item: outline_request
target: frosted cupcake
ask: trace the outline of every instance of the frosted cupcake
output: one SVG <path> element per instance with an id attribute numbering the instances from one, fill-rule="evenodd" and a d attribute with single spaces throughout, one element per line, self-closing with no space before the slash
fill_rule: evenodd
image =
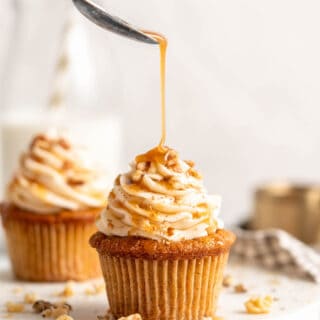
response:
<path id="1" fill-rule="evenodd" d="M 97 216 L 106 204 L 106 185 L 105 178 L 97 171 L 86 163 L 85 159 L 66 139 L 38 134 L 33 140 L 27 152 L 22 155 L 20 162 L 20 167 L 8 187 L 6 199 L 1 211 L 6 235 L 9 254 L 14 272 L 17 278 L 25 280 L 44 281 L 83 280 L 100 276 L 98 260 L 94 251 L 88 244 L 88 240 L 91 234 L 96 231 L 95 222 Z"/>
<path id="2" fill-rule="evenodd" d="M 96 248 L 99 254 L 111 311 L 117 318 L 134 313 L 140 313 L 144 319 L 153 320 L 182 319 L 199 320 L 205 317 L 214 317 L 218 295 L 221 287 L 224 267 L 227 261 L 230 248 L 235 238 L 232 233 L 223 229 L 223 225 L 218 216 L 221 201 L 219 196 L 209 196 L 203 186 L 202 179 L 191 161 L 182 161 L 176 152 L 168 148 L 159 147 L 135 158 L 129 172 L 118 177 L 109 196 L 108 205 L 97 222 L 99 231 L 91 237 L 91 245 Z"/>

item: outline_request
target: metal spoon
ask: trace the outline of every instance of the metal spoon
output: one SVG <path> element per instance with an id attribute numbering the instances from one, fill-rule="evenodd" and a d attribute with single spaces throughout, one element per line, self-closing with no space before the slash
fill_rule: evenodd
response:
<path id="1" fill-rule="evenodd" d="M 72 0 L 77 9 L 87 18 L 94 23 L 103 28 L 110 31 L 134 40 L 135 40 L 150 44 L 158 44 L 158 42 L 154 39 L 148 35 L 147 35 L 138 29 L 132 26 L 128 23 L 115 16 L 108 14 L 105 10 L 89 0 Z"/>

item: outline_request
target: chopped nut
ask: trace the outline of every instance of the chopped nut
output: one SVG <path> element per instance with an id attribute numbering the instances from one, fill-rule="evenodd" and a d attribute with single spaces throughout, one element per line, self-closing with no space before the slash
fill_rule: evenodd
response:
<path id="1" fill-rule="evenodd" d="M 253 297 L 249 299 L 249 300 L 245 302 L 245 305 L 247 313 L 252 314 L 260 314 L 269 313 L 273 302 L 273 297 L 269 296 L 264 296 L 266 297 Z"/>
<path id="2" fill-rule="evenodd" d="M 140 314 L 133 314 L 126 317 L 122 317 L 117 320 L 142 320 L 142 318 Z"/>
<path id="3" fill-rule="evenodd" d="M 7 312 L 12 313 L 20 313 L 24 311 L 24 305 L 22 303 L 8 302 L 7 301 L 6 306 Z"/>
<path id="4" fill-rule="evenodd" d="M 21 287 L 17 287 L 12 290 L 14 294 L 18 294 L 23 292 L 23 288 Z"/>
<path id="5" fill-rule="evenodd" d="M 73 318 L 67 315 L 62 315 L 57 318 L 55 319 L 58 320 L 73 320 Z"/>
<path id="6" fill-rule="evenodd" d="M 37 295 L 34 293 L 26 293 L 24 297 L 24 302 L 28 304 L 34 304 L 37 299 Z"/>
<path id="7" fill-rule="evenodd" d="M 92 288 L 87 288 L 85 289 L 85 293 L 88 295 L 95 295 L 105 292 L 105 287 L 104 283 L 99 283 L 101 284 L 94 284 Z"/>
<path id="8" fill-rule="evenodd" d="M 230 275 L 226 275 L 223 280 L 223 286 L 226 287 L 231 287 L 229 286 L 233 285 L 234 281 L 233 277 Z"/>
<path id="9" fill-rule="evenodd" d="M 48 309 L 47 309 L 40 313 L 44 317 L 49 317 L 56 318 L 65 315 L 69 315 L 70 311 L 71 313 L 72 308 L 69 304 L 65 303 L 61 303 L 59 304 L 55 304 L 51 307 Z"/>
<path id="10" fill-rule="evenodd" d="M 36 313 L 40 313 L 47 309 L 49 309 L 53 307 L 54 305 L 51 303 L 47 301 L 42 300 L 38 300 L 36 301 L 35 301 L 32 307 L 33 309 Z"/>
<path id="11" fill-rule="evenodd" d="M 246 293 L 248 291 L 247 288 L 242 284 L 241 283 L 237 284 L 234 288 L 234 291 L 237 293 Z"/>
<path id="12" fill-rule="evenodd" d="M 72 281 L 68 281 L 64 289 L 59 293 L 58 292 L 58 296 L 63 297 L 70 297 L 74 295 L 73 284 L 73 282 Z"/>
<path id="13" fill-rule="evenodd" d="M 109 309 L 106 314 L 102 316 L 101 315 L 99 316 L 98 314 L 97 319 L 98 320 L 115 320 L 115 318 L 111 312 L 110 311 Z"/>

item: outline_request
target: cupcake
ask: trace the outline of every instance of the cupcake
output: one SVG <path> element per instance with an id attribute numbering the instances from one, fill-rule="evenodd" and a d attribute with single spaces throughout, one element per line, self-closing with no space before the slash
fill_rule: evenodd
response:
<path id="1" fill-rule="evenodd" d="M 92 233 L 96 231 L 95 221 L 102 209 L 106 204 L 106 188 L 105 177 L 91 166 L 81 152 L 72 146 L 68 140 L 57 136 L 39 135 L 33 139 L 28 150 L 21 156 L 19 169 L 8 186 L 6 198 L 1 208 L 1 213 L 7 241 L 8 250 L 14 274 L 19 279 L 33 281 L 50 281 L 83 280 L 98 277 L 100 273 L 99 261 L 94 250 L 87 244 Z"/>
<path id="2" fill-rule="evenodd" d="M 98 251 L 111 311 L 116 318 L 139 312 L 143 319 L 173 320 L 177 319 L 196 320 L 214 316 L 218 297 L 222 282 L 224 268 L 227 262 L 229 251 L 235 237 L 231 232 L 223 229 L 223 223 L 218 217 L 221 200 L 219 196 L 208 195 L 203 186 L 202 177 L 196 170 L 192 161 L 182 161 L 174 150 L 164 147 L 158 147 L 142 155 L 136 157 L 129 172 L 118 176 L 108 199 L 108 205 L 97 221 L 98 232 L 91 237 L 90 243 Z"/>

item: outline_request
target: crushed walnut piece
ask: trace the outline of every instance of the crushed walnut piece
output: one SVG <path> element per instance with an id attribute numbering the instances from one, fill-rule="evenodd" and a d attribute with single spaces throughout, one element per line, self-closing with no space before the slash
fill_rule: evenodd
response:
<path id="1" fill-rule="evenodd" d="M 19 294 L 23 292 L 23 288 L 21 287 L 16 287 L 11 291 L 15 294 Z"/>
<path id="2" fill-rule="evenodd" d="M 47 309 L 48 309 L 54 306 L 53 304 L 47 301 L 42 300 L 39 300 L 35 301 L 32 307 L 33 309 L 36 313 L 40 313 Z"/>
<path id="3" fill-rule="evenodd" d="M 111 312 L 110 311 L 109 309 L 106 314 L 101 316 L 102 315 L 98 315 L 97 318 L 97 320 L 115 320 L 115 318 Z"/>
<path id="4" fill-rule="evenodd" d="M 235 293 L 246 293 L 248 291 L 246 287 L 241 283 L 240 283 L 236 285 L 235 284 L 234 289 Z"/>
<path id="5" fill-rule="evenodd" d="M 73 287 L 74 283 L 72 281 L 68 281 L 65 286 L 65 287 L 62 291 L 57 294 L 60 297 L 66 297 L 64 298 L 70 297 L 74 295 L 74 291 Z"/>
<path id="6" fill-rule="evenodd" d="M 134 314 L 124 317 L 119 318 L 118 320 L 142 320 L 142 318 L 140 314 Z"/>
<path id="7" fill-rule="evenodd" d="M 58 320 L 73 320 L 73 318 L 68 315 L 62 315 L 57 318 L 55 319 Z"/>
<path id="8" fill-rule="evenodd" d="M 105 292 L 105 287 L 104 283 L 100 283 L 98 284 L 94 284 L 93 287 L 89 288 L 86 288 L 85 290 L 85 294 L 88 295 L 95 295 Z"/>
<path id="9" fill-rule="evenodd" d="M 23 312 L 25 307 L 24 304 L 20 303 L 11 302 L 7 302 L 6 304 L 6 308 L 7 312 L 12 313 L 19 313 Z"/>
<path id="10" fill-rule="evenodd" d="M 24 302 L 27 304 L 34 304 L 37 299 L 37 295 L 34 293 L 26 293 L 24 297 Z"/>
<path id="11" fill-rule="evenodd" d="M 229 287 L 233 285 L 234 281 L 233 277 L 230 275 L 226 275 L 223 279 L 223 286 L 225 287 Z"/>
<path id="12" fill-rule="evenodd" d="M 56 318 L 65 315 L 69 315 L 69 314 L 72 310 L 72 306 L 66 303 L 58 303 L 54 304 L 47 301 L 41 300 L 37 300 L 33 305 L 33 310 L 38 313 L 41 313 L 42 317 L 47 317 Z"/>
<path id="13" fill-rule="evenodd" d="M 72 309 L 70 305 L 66 303 L 61 303 L 59 304 L 54 304 L 53 307 L 52 307 L 41 312 L 42 317 L 46 317 L 57 318 L 61 316 L 69 315 Z"/>
<path id="14" fill-rule="evenodd" d="M 269 313 L 273 302 L 273 297 L 268 295 L 269 296 L 261 297 L 253 297 L 249 299 L 249 300 L 245 302 L 245 305 L 247 313 L 252 314 L 262 314 Z"/>

